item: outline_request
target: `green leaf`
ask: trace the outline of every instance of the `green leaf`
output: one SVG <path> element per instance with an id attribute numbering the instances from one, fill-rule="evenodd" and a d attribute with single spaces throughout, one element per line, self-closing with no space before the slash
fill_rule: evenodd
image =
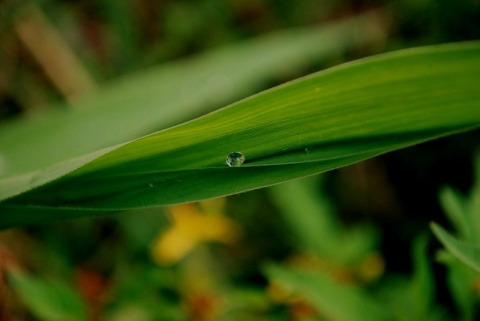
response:
<path id="1" fill-rule="evenodd" d="M 480 191 L 479 187 L 480 179 L 480 158 L 478 154 L 475 160 L 475 168 L 476 178 L 475 183 L 467 198 L 462 197 L 458 192 L 449 187 L 442 190 L 440 194 L 440 198 L 443 208 L 456 230 L 458 235 L 458 239 L 465 242 L 459 249 L 465 246 L 470 247 L 469 251 L 479 245 L 479 238 L 480 226 L 478 223 L 480 219 Z M 472 320 L 475 313 L 475 307 L 478 300 L 477 296 L 472 290 L 478 277 L 478 271 L 473 269 L 461 259 L 459 260 L 457 255 L 447 247 L 447 250 L 443 249 L 437 253 L 437 260 L 443 263 L 447 266 L 447 283 L 453 299 L 461 316 L 460 320 Z M 445 234 L 447 240 L 453 239 L 453 245 L 457 243 L 461 243 L 440 229 L 440 233 Z"/>
<path id="2" fill-rule="evenodd" d="M 297 180 L 270 188 L 269 191 L 272 196 L 274 202 L 278 207 L 289 229 L 293 235 L 297 245 L 301 247 L 301 250 L 330 257 L 335 257 L 334 254 L 338 254 L 338 246 L 341 236 L 341 228 L 333 210 L 332 206 L 321 190 L 316 190 L 318 180 L 307 179 Z"/>
<path id="3" fill-rule="evenodd" d="M 133 141 L 97 152 L 40 171 L 0 180 L 0 195 L 1 227 L 30 223 L 135 208 L 180 203 L 242 192 L 325 171 L 350 164 L 390 151 L 447 135 L 477 128 L 480 123 L 480 90 L 480 42 L 466 42 L 405 50 L 357 61 L 311 75 L 253 96 L 223 109 L 192 121 Z M 240 151 L 247 157 L 243 166 L 230 168 L 225 164 L 226 156 L 233 151 Z"/>
<path id="4" fill-rule="evenodd" d="M 474 320 L 473 316 L 475 312 L 475 307 L 478 300 L 475 293 L 471 290 L 478 278 L 477 273 L 462 262 L 456 259 L 450 253 L 445 251 L 445 254 L 452 256 L 448 261 L 442 261 L 447 267 L 446 281 L 453 300 L 459 312 L 462 317 L 458 320 Z"/>
<path id="5" fill-rule="evenodd" d="M 469 221 L 469 214 L 465 205 L 466 202 L 457 191 L 449 187 L 444 187 L 440 192 L 440 200 L 445 213 L 449 219 L 454 225 L 459 234 L 463 239 L 467 240 L 471 240 L 474 226 Z"/>
<path id="6" fill-rule="evenodd" d="M 183 122 L 256 92 L 267 83 L 303 70 L 315 63 L 344 52 L 349 48 L 376 42 L 384 38 L 377 11 L 324 25 L 280 31 L 215 49 L 190 58 L 172 62 L 124 77 L 105 86 L 96 94 L 79 102 L 71 108 L 65 108 L 24 120 L 0 125 L 0 176 L 6 177 L 44 168 L 50 165 L 128 141 Z"/>
<path id="7" fill-rule="evenodd" d="M 419 235 L 413 242 L 412 249 L 413 273 L 409 279 L 404 276 L 396 275 L 389 275 L 382 286 L 381 295 L 382 299 L 389 307 L 389 309 L 392 313 L 392 320 L 444 320 L 444 312 L 435 305 L 435 285 L 427 253 L 427 243 L 428 239 L 423 235 Z"/>
<path id="8" fill-rule="evenodd" d="M 429 315 L 433 315 L 434 307 L 434 283 L 433 274 L 428 260 L 427 251 L 428 240 L 424 234 L 415 239 L 413 246 L 412 256 L 414 268 L 413 274 L 409 290 L 409 308 L 407 313 L 409 320 L 427 320 Z"/>
<path id="9" fill-rule="evenodd" d="M 373 251 L 378 239 L 378 232 L 368 227 L 359 225 L 353 228 L 344 228 L 336 215 L 332 206 L 324 193 L 316 188 L 317 179 L 306 178 L 271 187 L 269 191 L 283 216 L 291 232 L 294 236 L 295 242 L 302 250 L 315 254 L 332 262 L 351 267 L 363 260 L 365 256 Z"/>
<path id="10" fill-rule="evenodd" d="M 474 164 L 475 183 L 470 192 L 469 201 L 467 204 L 469 214 L 469 222 L 471 225 L 470 229 L 472 230 L 471 240 L 473 242 L 477 245 L 480 245 L 480 153 L 477 153 Z"/>
<path id="11" fill-rule="evenodd" d="M 270 265 L 266 267 L 265 272 L 270 280 L 274 281 L 288 289 L 294 293 L 303 297 L 317 309 L 320 314 L 325 316 L 329 320 L 371 321 L 378 320 L 387 320 L 387 314 L 382 305 L 361 288 L 354 285 L 344 285 L 340 284 L 328 276 L 320 273 L 314 273 L 311 271 L 304 271 L 300 269 L 286 268 L 274 265 Z"/>
<path id="12" fill-rule="evenodd" d="M 71 288 L 68 285 L 56 280 L 49 280 L 40 278 L 17 271 L 9 271 L 8 275 L 8 279 L 14 291 L 18 295 L 33 314 L 40 319 L 46 321 L 77 321 L 86 320 L 86 308 L 80 296 Z"/>
<path id="13" fill-rule="evenodd" d="M 459 241 L 453 237 L 446 231 L 441 227 L 435 223 L 431 223 L 431 228 L 436 236 L 442 243 L 450 253 L 462 262 L 468 266 L 473 269 L 478 273 L 480 273 L 480 248 L 476 247 L 476 246 Z"/>

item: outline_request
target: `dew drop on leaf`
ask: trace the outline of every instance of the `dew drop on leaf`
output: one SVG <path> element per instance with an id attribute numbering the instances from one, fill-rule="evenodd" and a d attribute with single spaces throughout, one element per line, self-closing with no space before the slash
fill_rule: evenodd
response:
<path id="1" fill-rule="evenodd" d="M 226 164 L 230 167 L 236 167 L 241 166 L 244 162 L 245 160 L 245 156 L 240 152 L 232 152 L 227 156 L 226 160 Z"/>

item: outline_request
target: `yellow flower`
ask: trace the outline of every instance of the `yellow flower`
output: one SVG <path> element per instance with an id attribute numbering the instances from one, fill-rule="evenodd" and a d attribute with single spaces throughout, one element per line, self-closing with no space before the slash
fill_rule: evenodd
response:
<path id="1" fill-rule="evenodd" d="M 223 209 L 223 199 L 201 202 L 207 213 L 203 214 L 196 204 L 184 204 L 170 207 L 169 210 L 172 221 L 172 226 L 165 232 L 160 234 L 154 242 L 152 249 L 152 255 L 155 261 L 160 264 L 171 264 L 177 262 L 185 256 L 197 246 L 201 242 L 215 241 L 227 244 L 233 243 L 238 239 L 240 231 L 238 225 L 232 220 L 222 215 L 220 208 Z M 220 203 L 221 207 L 214 203 L 215 202 Z"/>

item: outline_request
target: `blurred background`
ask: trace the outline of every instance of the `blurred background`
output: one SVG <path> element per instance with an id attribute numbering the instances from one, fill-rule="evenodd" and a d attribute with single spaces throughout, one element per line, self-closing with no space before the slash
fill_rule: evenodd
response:
<path id="1" fill-rule="evenodd" d="M 315 177 L 271 188 L 203 202 L 13 229 L 0 232 L 0 320 L 405 320 L 474 320 L 480 291 L 480 279 L 467 273 L 457 274 L 434 259 L 439 245 L 430 235 L 427 224 L 432 220 L 450 226 L 439 199 L 441 189 L 450 185 L 461 197 L 467 197 L 475 181 L 474 166 L 479 149 L 480 135 L 477 131 L 441 139 L 378 157 Z M 222 48 L 240 49 L 236 45 L 292 29 L 322 28 L 369 13 L 373 15 L 359 35 L 376 34 L 368 40 L 339 45 L 338 50 L 327 56 L 309 56 L 303 63 L 277 73 L 269 72 L 251 87 L 209 102 L 208 109 L 184 112 L 183 121 L 276 85 L 348 61 L 398 49 L 480 38 L 480 1 L 425 0 L 415 1 L 348 0 L 326 1 L 300 0 L 201 0 L 197 1 L 143 0 L 1 0 L 0 5 L 0 126 L 80 108 L 83 101 L 101 96 L 105 88 L 114 93 L 117 84 L 137 79 L 160 68 L 187 61 Z M 145 134 L 163 127 L 145 129 Z"/>

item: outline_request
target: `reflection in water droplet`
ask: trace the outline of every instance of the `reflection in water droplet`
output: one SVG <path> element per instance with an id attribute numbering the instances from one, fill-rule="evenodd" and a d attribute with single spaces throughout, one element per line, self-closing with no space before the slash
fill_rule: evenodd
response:
<path id="1" fill-rule="evenodd" d="M 313 149 L 312 151 L 312 148 L 308 147 L 305 148 L 305 153 L 309 154 L 312 153 Z"/>
<path id="2" fill-rule="evenodd" d="M 244 163 L 245 159 L 245 156 L 240 152 L 233 152 L 229 154 L 226 159 L 226 164 L 230 167 L 236 167 L 240 166 Z"/>

